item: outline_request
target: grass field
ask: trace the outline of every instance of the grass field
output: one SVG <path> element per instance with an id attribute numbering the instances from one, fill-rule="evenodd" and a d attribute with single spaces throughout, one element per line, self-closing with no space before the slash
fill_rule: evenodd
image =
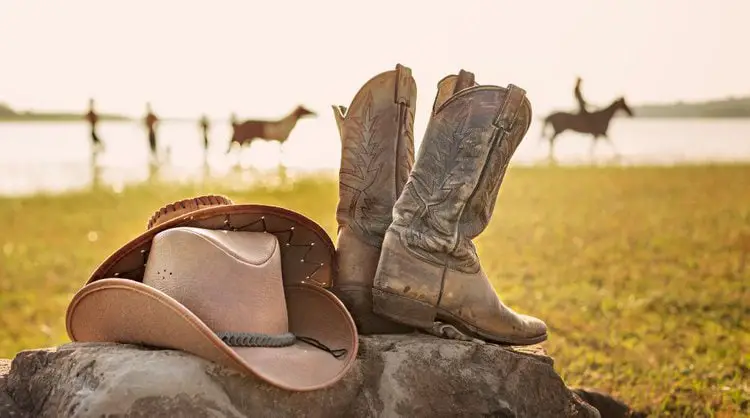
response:
<path id="1" fill-rule="evenodd" d="M 750 416 L 750 165 L 662 168 L 511 168 L 503 185 L 492 222 L 477 242 L 483 263 L 503 300 L 518 310 L 544 318 L 552 331 L 546 346 L 567 384 L 604 389 L 654 416 Z M 12 357 L 18 350 L 67 342 L 63 319 L 67 302 L 99 262 L 143 229 L 149 216 L 164 203 L 204 192 L 225 193 L 236 201 L 283 205 L 317 220 L 332 235 L 336 229 L 334 211 L 338 196 L 335 180 L 302 179 L 284 188 L 228 191 L 219 186 L 136 186 L 119 192 L 101 191 L 0 200 L 0 357 Z"/>

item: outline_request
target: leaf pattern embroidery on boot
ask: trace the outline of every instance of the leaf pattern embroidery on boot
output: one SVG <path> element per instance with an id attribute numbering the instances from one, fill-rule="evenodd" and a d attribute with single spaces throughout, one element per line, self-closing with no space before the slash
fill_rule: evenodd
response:
<path id="1" fill-rule="evenodd" d="M 420 204 L 420 208 L 416 210 L 411 220 L 410 235 L 407 239 L 421 241 L 421 245 L 443 253 L 452 251 L 456 243 L 456 234 L 455 227 L 464 202 L 473 189 L 474 183 L 471 179 L 481 167 L 477 165 L 482 156 L 482 146 L 477 146 L 481 141 L 483 129 L 474 129 L 470 126 L 471 114 L 470 99 L 456 104 L 461 107 L 447 116 L 438 115 L 434 118 L 430 133 L 435 139 L 431 144 L 431 150 L 420 155 L 420 169 L 414 171 L 406 188 L 413 188 L 409 192 Z"/>
<path id="2" fill-rule="evenodd" d="M 346 120 L 347 127 L 346 131 L 348 135 L 356 135 L 356 137 L 347 137 L 343 142 L 343 150 L 342 165 L 340 171 L 340 187 L 351 193 L 348 208 L 348 218 L 364 233 L 372 233 L 385 228 L 381 226 L 374 228 L 367 228 L 367 225 L 382 223 L 382 220 L 375 219 L 383 210 L 379 208 L 381 197 L 376 195 L 370 196 L 367 191 L 377 182 L 384 163 L 379 161 L 383 152 L 382 145 L 377 139 L 380 120 L 380 116 L 373 111 L 373 96 L 369 90 L 366 94 L 361 115 L 352 117 Z"/>
<path id="3" fill-rule="evenodd" d="M 407 184 L 397 203 L 392 228 L 399 233 L 403 243 L 425 260 L 469 273 L 476 271 L 480 267 L 474 246 L 463 230 L 464 226 L 472 226 L 481 216 L 469 205 L 476 193 L 484 193 L 479 180 L 484 171 L 494 169 L 486 166 L 501 149 L 493 150 L 496 130 L 493 122 L 497 116 L 504 94 L 498 90 L 482 90 L 455 98 L 433 115 L 428 125 L 424 141 L 420 147 L 414 168 Z"/>

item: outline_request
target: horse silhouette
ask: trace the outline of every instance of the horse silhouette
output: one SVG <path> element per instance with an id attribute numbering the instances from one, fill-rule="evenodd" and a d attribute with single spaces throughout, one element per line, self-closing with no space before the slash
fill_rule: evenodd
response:
<path id="1" fill-rule="evenodd" d="M 256 139 L 278 142 L 282 146 L 286 141 L 300 118 L 310 116 L 317 116 L 316 113 L 302 106 L 297 106 L 293 111 L 286 116 L 278 120 L 248 120 L 241 122 L 237 122 L 233 114 L 232 121 L 232 136 L 227 149 L 226 153 L 230 152 L 234 144 L 238 144 L 240 148 L 249 145 Z"/>
<path id="2" fill-rule="evenodd" d="M 594 147 L 600 138 L 605 138 L 615 151 L 615 153 L 619 155 L 613 143 L 607 134 L 610 122 L 613 117 L 618 110 L 622 110 L 632 117 L 633 112 L 626 102 L 623 96 L 613 101 L 608 107 L 592 112 L 580 113 L 556 112 L 549 115 L 544 119 L 544 124 L 542 128 L 542 141 L 544 137 L 548 125 L 552 124 L 553 132 L 549 138 L 545 138 L 549 141 L 549 158 L 553 159 L 553 153 L 554 143 L 557 137 L 566 130 L 570 130 L 581 133 L 592 135 L 593 138 L 589 154 L 593 156 Z"/>

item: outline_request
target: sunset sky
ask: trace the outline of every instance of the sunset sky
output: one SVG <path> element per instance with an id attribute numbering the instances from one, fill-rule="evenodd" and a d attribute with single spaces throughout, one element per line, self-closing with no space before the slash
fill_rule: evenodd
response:
<path id="1" fill-rule="evenodd" d="M 130 0 L 126 1 L 66 0 L 1 0 L 0 5 L 0 101 L 19 109 L 84 110 L 89 97 L 96 97 L 100 111 L 142 115 L 149 100 L 158 114 L 173 116 L 196 116 L 203 112 L 225 119 L 232 110 L 243 116 L 279 116 L 301 102 L 329 118 L 331 103 L 347 105 L 358 88 L 369 78 L 400 63 L 411 67 L 418 83 L 420 113 L 426 112 L 434 99 L 436 81 L 463 68 L 474 72 L 479 83 L 505 85 L 512 82 L 526 89 L 536 112 L 574 106 L 572 90 L 576 74 L 584 77 L 583 92 L 594 104 L 604 104 L 623 93 L 631 103 L 697 99 L 750 94 L 750 60 L 748 54 L 750 4 L 747 0 L 517 0 L 405 1 L 401 0 L 229 1 Z"/>

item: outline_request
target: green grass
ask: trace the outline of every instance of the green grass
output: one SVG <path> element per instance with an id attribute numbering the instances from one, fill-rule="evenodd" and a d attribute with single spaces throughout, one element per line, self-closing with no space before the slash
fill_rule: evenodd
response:
<path id="1" fill-rule="evenodd" d="M 663 168 L 511 168 L 501 190 L 493 220 L 477 242 L 484 266 L 503 299 L 517 310 L 544 318 L 551 330 L 547 348 L 568 385 L 600 388 L 655 416 L 739 416 L 750 413 L 750 165 Z M 145 227 L 147 218 L 164 203 L 204 192 L 225 193 L 236 201 L 268 203 L 290 207 L 318 221 L 332 235 L 336 228 L 334 214 L 338 190 L 334 180 L 303 179 L 284 188 L 241 190 L 207 186 L 137 186 L 117 192 L 100 191 L 0 200 L 0 357 L 12 357 L 18 350 L 67 342 L 63 318 L 68 301 L 99 262 Z"/>

